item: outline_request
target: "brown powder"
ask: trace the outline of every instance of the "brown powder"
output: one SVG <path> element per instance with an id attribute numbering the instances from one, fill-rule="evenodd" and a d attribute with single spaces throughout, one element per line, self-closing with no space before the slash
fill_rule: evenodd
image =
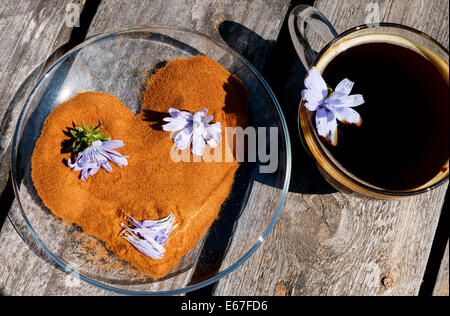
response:
<path id="1" fill-rule="evenodd" d="M 155 278 L 161 278 L 178 265 L 180 259 L 195 246 L 216 218 L 231 189 L 238 163 L 217 162 L 199 163 L 173 162 L 169 155 L 174 142 L 168 133 L 161 130 L 161 119 L 168 115 L 168 109 L 172 107 L 193 113 L 207 107 L 215 122 L 221 122 L 223 127 L 245 126 L 247 121 L 246 108 L 248 96 L 247 91 L 240 80 L 231 75 L 216 62 L 206 57 L 195 57 L 190 59 L 177 59 L 170 62 L 150 79 L 143 100 L 142 111 L 136 116 L 114 96 L 96 92 L 82 93 L 55 108 L 46 121 L 41 135 L 36 144 L 32 159 L 32 177 L 36 188 L 45 205 L 58 217 L 70 223 L 74 223 L 81 227 L 85 233 L 104 241 L 107 247 L 120 257 Z M 101 132 L 111 135 L 112 139 L 121 140 L 127 145 L 117 151 L 130 157 L 128 167 L 119 167 L 113 164 L 113 174 L 102 170 L 85 182 L 79 180 L 79 173 L 70 169 L 66 163 L 71 154 L 61 154 L 62 143 L 69 138 L 63 133 L 74 123 L 79 126 L 85 121 L 89 125 L 96 125 L 100 118 L 104 128 Z M 119 235 L 121 230 L 120 223 L 124 221 L 124 215 L 130 215 L 138 220 L 163 218 L 174 213 L 179 226 L 172 233 L 166 245 L 166 253 L 162 259 L 154 260 L 142 254 Z"/>

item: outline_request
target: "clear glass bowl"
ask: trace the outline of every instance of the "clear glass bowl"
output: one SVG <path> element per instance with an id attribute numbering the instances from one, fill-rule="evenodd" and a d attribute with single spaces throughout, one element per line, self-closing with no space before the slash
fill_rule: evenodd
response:
<path id="1" fill-rule="evenodd" d="M 60 268 L 93 285 L 122 294 L 143 295 L 160 295 L 179 294 L 198 289 L 215 282 L 238 267 L 255 252 L 264 240 L 273 226 L 283 206 L 289 186 L 291 163 L 291 152 L 287 126 L 280 107 L 272 91 L 262 77 L 248 61 L 224 45 L 199 33 L 179 28 L 154 25 L 127 28 L 96 36 L 86 41 L 63 56 L 42 76 L 28 98 L 17 125 L 12 148 L 12 173 L 13 185 L 23 219 L 31 234 L 45 255 L 53 260 Z M 240 78 L 248 88 L 250 95 L 248 107 L 252 127 L 273 127 L 278 129 L 278 168 L 274 174 L 260 174 L 260 167 L 268 162 L 243 163 L 236 175 L 235 182 L 229 198 L 222 207 L 219 217 L 198 245 L 181 260 L 180 266 L 163 279 L 142 278 L 138 271 L 119 259 L 103 246 L 102 242 L 85 234 L 77 225 L 70 225 L 57 218 L 43 204 L 34 187 L 31 177 L 31 155 L 46 118 L 55 107 L 78 93 L 88 91 L 100 91 L 115 95 L 135 113 L 140 111 L 139 95 L 144 89 L 143 78 L 174 58 L 206 55 L 220 63 L 223 67 Z"/>

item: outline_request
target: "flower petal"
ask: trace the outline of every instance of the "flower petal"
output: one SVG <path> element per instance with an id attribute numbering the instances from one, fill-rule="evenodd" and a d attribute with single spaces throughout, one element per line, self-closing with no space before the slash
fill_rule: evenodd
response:
<path id="1" fill-rule="evenodd" d="M 83 169 L 81 173 L 81 177 L 79 178 L 83 181 L 87 181 L 86 180 L 89 176 L 89 169 Z"/>
<path id="2" fill-rule="evenodd" d="M 327 114 L 327 120 L 328 118 L 327 127 L 328 128 L 327 135 L 326 139 L 327 138 L 331 145 L 336 146 L 337 146 L 338 141 L 337 126 L 337 121 L 335 116 L 332 112 L 328 111 Z"/>
<path id="3" fill-rule="evenodd" d="M 331 110 L 332 107 L 356 107 L 361 105 L 366 102 L 365 101 L 362 95 L 356 95 L 346 96 L 338 95 L 337 93 L 328 98 L 325 102 L 325 106 L 326 106 Z"/>
<path id="4" fill-rule="evenodd" d="M 101 154 L 109 160 L 113 162 L 119 166 L 127 166 L 128 164 L 127 158 L 129 158 L 129 156 L 124 156 L 117 152 L 112 150 L 103 150 L 102 149 Z"/>
<path id="5" fill-rule="evenodd" d="M 323 98 L 323 97 L 312 90 L 303 90 L 302 93 L 302 99 L 306 101 L 305 103 L 305 107 L 310 111 L 316 111 L 318 106 L 319 107 L 322 103 L 324 99 Z"/>
<path id="6" fill-rule="evenodd" d="M 348 96 L 351 92 L 354 86 L 354 82 L 348 79 L 343 79 L 338 85 L 335 90 L 336 93 L 339 93 L 343 95 Z"/>
<path id="7" fill-rule="evenodd" d="M 124 147 L 125 145 L 123 141 L 119 140 L 112 140 L 110 141 L 106 141 L 102 142 L 101 147 L 102 149 L 106 150 L 110 150 Z"/>
<path id="8" fill-rule="evenodd" d="M 356 111 L 351 108 L 347 107 L 340 107 L 338 108 L 334 108 L 333 111 L 335 114 L 337 119 L 343 123 L 346 124 L 354 124 L 358 126 L 362 125 L 362 120 L 360 114 Z"/>
<path id="9" fill-rule="evenodd" d="M 363 96 L 359 94 L 360 95 L 353 95 L 340 98 L 340 106 L 347 107 L 356 107 L 361 105 L 365 103 L 364 97 Z"/>
<path id="10" fill-rule="evenodd" d="M 207 109 L 203 109 L 196 113 L 197 114 L 199 115 L 203 118 L 207 116 L 205 115 L 209 112 L 208 111 Z M 194 115 L 195 117 L 195 114 Z"/>
<path id="11" fill-rule="evenodd" d="M 325 100 L 328 95 L 328 89 L 326 84 L 324 80 L 318 70 L 314 66 L 309 72 L 304 82 L 306 89 L 302 91 L 302 98 L 306 101 L 305 105 L 309 111 L 315 111 L 320 104 Z"/>
<path id="12" fill-rule="evenodd" d="M 99 171 L 100 167 L 100 165 L 98 165 L 94 166 L 95 167 L 89 169 L 89 176 L 93 176 L 94 175 Z"/>
<path id="13" fill-rule="evenodd" d="M 100 148 L 102 145 L 102 141 L 98 140 L 95 141 L 91 143 L 93 144 L 91 146 L 94 148 Z"/>
<path id="14" fill-rule="evenodd" d="M 222 139 L 222 131 L 221 124 L 218 122 L 213 124 L 209 124 L 213 119 L 212 115 L 207 116 L 208 111 L 207 109 L 203 109 L 193 114 L 189 114 L 192 118 L 184 121 L 183 128 L 179 129 L 181 125 L 177 126 L 174 118 L 166 118 L 165 121 L 170 122 L 162 127 L 166 131 L 174 131 L 178 132 L 173 137 L 174 141 L 177 145 L 177 150 L 183 150 L 187 148 L 192 144 L 192 153 L 197 156 L 203 156 L 204 149 L 206 145 L 206 142 L 213 148 L 217 146 L 217 142 Z M 178 115 L 179 111 L 174 108 L 169 111 L 172 116 Z"/>
<path id="15" fill-rule="evenodd" d="M 139 222 L 130 216 L 129 219 L 134 227 L 128 227 L 121 222 L 121 225 L 124 230 L 122 231 L 121 235 L 128 241 L 138 250 L 145 255 L 155 259 L 161 259 L 165 251 L 164 247 L 167 241 L 169 236 L 178 225 L 179 224 L 174 225 L 175 221 L 175 216 L 171 214 L 165 218 L 158 220 L 146 220 Z"/>
<path id="16" fill-rule="evenodd" d="M 178 118 L 188 120 L 192 120 L 192 114 L 188 112 L 184 111 L 179 111 L 179 110 L 174 108 L 170 108 L 169 110 L 169 114 L 170 114 L 172 118 Z"/>
<path id="17" fill-rule="evenodd" d="M 328 134 L 328 119 L 327 114 L 328 110 L 324 107 L 320 107 L 316 112 L 316 126 L 319 136 L 324 137 L 326 138 Z"/>
<path id="18" fill-rule="evenodd" d="M 190 125 L 178 132 L 174 139 L 174 140 L 177 145 L 177 150 L 184 150 L 184 149 L 188 148 L 192 141 L 193 133 L 193 129 L 192 125 Z"/>
<path id="19" fill-rule="evenodd" d="M 192 153 L 197 156 L 203 156 L 205 145 L 205 140 L 203 136 L 199 133 L 195 133 L 193 136 L 192 145 Z"/>
<path id="20" fill-rule="evenodd" d="M 324 101 L 324 105 L 328 107 L 331 105 L 338 105 L 342 104 L 341 98 L 345 97 L 347 96 L 343 94 L 338 92 L 335 92 Z"/>
<path id="21" fill-rule="evenodd" d="M 111 149 L 123 147 L 125 144 L 119 140 L 115 141 L 94 141 L 91 146 L 87 148 L 77 156 L 75 163 L 72 163 L 71 159 L 68 160 L 68 166 L 75 171 L 81 171 L 81 180 L 84 181 L 90 176 L 95 175 L 102 166 L 107 172 L 112 172 L 112 168 L 108 161 L 115 162 L 118 166 L 125 166 L 128 164 L 127 157 Z"/>
<path id="22" fill-rule="evenodd" d="M 207 124 L 213 120 L 213 116 L 212 115 L 208 115 L 210 116 L 206 116 L 203 120 L 203 123 Z"/>
<path id="23" fill-rule="evenodd" d="M 309 90 L 315 91 L 315 92 L 319 94 L 324 98 L 326 98 L 328 94 L 328 88 L 325 81 L 319 71 L 314 67 L 312 67 L 308 74 L 307 78 L 305 80 L 305 87 Z"/>
<path id="24" fill-rule="evenodd" d="M 216 148 L 218 144 L 214 139 L 210 139 L 206 141 L 207 145 L 211 148 Z"/>
<path id="25" fill-rule="evenodd" d="M 141 228 L 153 230 L 158 230 L 165 229 L 171 227 L 172 227 L 175 222 L 175 217 L 172 213 L 166 217 L 162 219 L 156 220 L 144 220 L 140 222 L 136 221 L 133 217 L 129 216 L 128 217 L 133 225 L 136 227 Z"/>
<path id="26" fill-rule="evenodd" d="M 105 162 L 100 165 L 107 171 L 107 172 L 112 173 L 113 170 L 112 169 L 111 164 L 110 166 L 109 162 Z"/>
<path id="27" fill-rule="evenodd" d="M 79 170 L 84 169 L 88 169 L 93 168 L 99 164 L 107 160 L 106 158 L 102 156 L 98 150 L 92 146 L 84 150 L 77 158 L 77 169 Z"/>
<path id="28" fill-rule="evenodd" d="M 67 162 L 67 165 L 72 169 L 76 168 L 76 162 L 74 163 L 73 164 L 70 157 Z"/>
<path id="29" fill-rule="evenodd" d="M 351 109 L 364 103 L 364 99 L 362 95 L 350 95 L 355 83 L 348 79 L 342 80 L 337 86 L 334 92 L 329 94 L 328 88 L 323 78 L 317 69 L 314 66 L 309 72 L 305 80 L 305 85 L 306 89 L 302 91 L 302 98 L 305 102 L 305 107 L 310 111 L 316 111 L 316 116 L 315 118 L 317 131 L 320 137 L 324 138 L 331 144 L 337 146 L 338 131 L 337 133 L 337 119 L 345 123 L 361 125 L 362 121 L 360 115 L 355 111 Z"/>
<path id="30" fill-rule="evenodd" d="M 209 125 L 207 125 L 204 127 L 206 131 L 210 138 L 218 142 L 222 140 L 222 131 L 221 124 L 222 123 L 218 122 L 217 123 Z"/>
<path id="31" fill-rule="evenodd" d="M 158 249 L 157 243 L 153 244 L 149 240 L 141 239 L 132 235 L 123 235 L 124 238 L 129 242 L 139 251 L 145 255 L 151 258 L 156 259 L 161 259 L 163 256 L 165 250 L 163 249 Z"/>
<path id="32" fill-rule="evenodd" d="M 170 123 L 161 126 L 164 131 L 174 132 L 179 131 L 186 127 L 188 124 L 189 126 L 189 121 L 184 118 L 166 118 L 165 120 Z"/>

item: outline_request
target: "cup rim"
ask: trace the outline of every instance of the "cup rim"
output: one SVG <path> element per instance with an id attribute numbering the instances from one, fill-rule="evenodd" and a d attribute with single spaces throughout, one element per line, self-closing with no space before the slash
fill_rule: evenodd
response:
<path id="1" fill-rule="evenodd" d="M 337 165 L 326 151 L 319 145 L 315 146 L 319 153 L 322 159 L 318 159 L 317 155 L 313 151 L 307 137 L 305 137 L 304 127 L 302 123 L 302 118 L 305 114 L 304 101 L 301 100 L 297 117 L 297 122 L 301 140 L 306 150 L 327 173 L 330 168 L 353 185 L 362 189 L 364 195 L 380 197 L 381 198 L 392 198 L 413 196 L 434 190 L 443 184 L 449 181 L 449 177 L 448 170 L 446 176 L 435 183 L 415 189 L 400 191 L 384 189 L 369 185 L 359 178 L 355 176 L 351 177 L 347 172 L 343 172 L 343 167 Z M 316 66 L 328 50 L 337 42 L 348 35 L 364 29 L 386 27 L 400 29 L 414 33 L 426 39 L 436 46 L 446 54 L 449 55 L 449 50 L 432 37 L 425 33 L 411 27 L 399 24 L 382 22 L 383 23 L 367 24 L 354 27 L 341 33 L 330 42 L 324 46 L 315 58 L 311 66 L 312 67 Z M 307 128 L 310 133 L 315 143 L 319 142 L 318 137 Z M 348 188 L 349 187 L 331 175 L 330 176 L 336 181 Z M 349 188 L 350 190 L 354 191 L 353 189 Z"/>

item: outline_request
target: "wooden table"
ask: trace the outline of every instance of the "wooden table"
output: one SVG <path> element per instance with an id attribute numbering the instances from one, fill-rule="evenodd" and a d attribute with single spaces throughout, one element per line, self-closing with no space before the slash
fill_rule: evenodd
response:
<path id="1" fill-rule="evenodd" d="M 270 83 L 282 106 L 289 125 L 294 156 L 291 186 L 285 207 L 276 225 L 261 248 L 241 267 L 212 286 L 187 295 L 419 295 L 448 295 L 448 210 L 442 212 L 447 190 L 447 185 L 426 194 L 397 201 L 377 201 L 351 197 L 335 191 L 327 185 L 303 150 L 296 129 L 296 115 L 299 102 L 299 92 L 305 73 L 290 42 L 286 20 L 287 14 L 294 6 L 304 3 L 314 5 L 324 13 L 340 32 L 365 22 L 369 11 L 368 3 L 378 4 L 381 21 L 405 24 L 428 33 L 449 48 L 449 3 L 445 0 L 376 0 L 372 1 L 344 0 L 291 1 L 287 0 L 154 0 L 137 1 L 111 0 L 22 0 L 0 0 L 0 215 L 0 293 L 4 295 L 109 295 L 113 294 L 83 282 L 77 287 L 66 287 L 67 274 L 39 257 L 38 249 L 21 221 L 8 177 L 11 138 L 26 95 L 19 96 L 14 108 L 8 106 L 18 88 L 29 73 L 57 47 L 67 43 L 52 56 L 57 57 L 89 36 L 119 27 L 136 24 L 169 24 L 197 30 L 221 40 L 251 61 Z M 67 22 L 68 14 L 73 14 L 74 3 L 81 9 L 80 27 Z M 225 263 L 234 259 L 233 244 L 224 257 Z M 35 72 L 36 79 L 46 66 L 42 64 Z M 33 87 L 30 83 L 25 92 Z"/>

